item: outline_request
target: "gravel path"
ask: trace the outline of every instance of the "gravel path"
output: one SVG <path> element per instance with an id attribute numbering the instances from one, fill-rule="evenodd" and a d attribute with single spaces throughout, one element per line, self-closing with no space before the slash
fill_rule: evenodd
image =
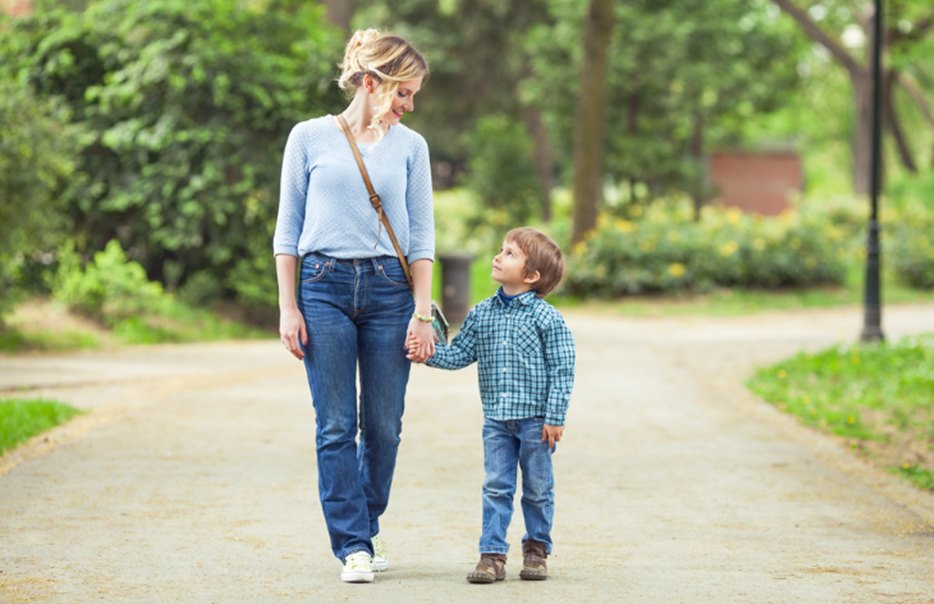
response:
<path id="1" fill-rule="evenodd" d="M 414 368 L 393 498 L 383 524 L 393 567 L 372 585 L 344 585 L 338 580 L 339 564 L 331 557 L 315 489 L 313 415 L 302 368 L 272 341 L 134 348 L 102 353 L 0 357 L 0 393 L 52 397 L 92 411 L 88 414 L 0 460 L 0 602 L 485 602 L 493 598 L 517 602 L 933 602 L 934 592 L 934 498 L 858 460 L 836 441 L 807 430 L 747 392 L 740 383 L 753 367 L 797 351 L 855 339 L 860 330 L 859 308 L 762 314 L 753 317 L 636 319 L 567 315 L 579 347 L 578 376 L 566 433 L 555 458 L 557 484 L 555 542 L 548 582 L 518 581 L 521 512 L 514 517 L 508 581 L 490 586 L 468 585 L 463 578 L 476 559 L 482 473 L 480 436 L 481 414 L 473 369 L 451 372 Z M 934 304 L 887 307 L 884 327 L 889 338 L 934 329 Z"/>

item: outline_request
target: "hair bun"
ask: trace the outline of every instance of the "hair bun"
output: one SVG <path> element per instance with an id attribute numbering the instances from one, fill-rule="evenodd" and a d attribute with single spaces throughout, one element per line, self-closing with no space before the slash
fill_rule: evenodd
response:
<path id="1" fill-rule="evenodd" d="M 374 28 L 367 28 L 369 29 L 355 31 L 348 42 L 345 49 L 344 58 L 341 67 L 342 72 L 351 72 L 368 71 L 367 67 L 361 63 L 359 58 L 361 51 L 376 42 L 381 36 L 380 32 Z"/>

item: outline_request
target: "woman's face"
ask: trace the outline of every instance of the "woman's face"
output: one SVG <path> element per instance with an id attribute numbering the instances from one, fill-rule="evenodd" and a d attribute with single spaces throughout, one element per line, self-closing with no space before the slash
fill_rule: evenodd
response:
<path id="1" fill-rule="evenodd" d="M 414 111 L 415 107 L 414 98 L 420 89 L 423 77 L 418 78 L 400 83 L 395 93 L 389 111 L 380 119 L 391 126 L 398 124 L 405 113 Z M 380 90 L 376 87 L 376 91 Z"/>

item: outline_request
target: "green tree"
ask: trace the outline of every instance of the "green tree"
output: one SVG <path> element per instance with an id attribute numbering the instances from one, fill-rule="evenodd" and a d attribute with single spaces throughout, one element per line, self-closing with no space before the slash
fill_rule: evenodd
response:
<path id="1" fill-rule="evenodd" d="M 793 30 L 766 1 L 712 0 L 708 2 L 681 0 L 659 3 L 647 0 L 613 4 L 615 27 L 608 57 L 607 80 L 608 107 L 605 121 L 605 160 L 601 169 L 602 182 L 624 185 L 632 191 L 646 190 L 652 196 L 674 189 L 687 191 L 702 199 L 704 157 L 713 147 L 742 144 L 748 122 L 782 105 L 797 86 L 796 63 L 804 46 L 792 36 Z M 576 83 L 582 66 L 582 0 L 551 0 L 552 25 L 541 25 L 529 32 L 528 43 L 533 61 L 533 75 L 526 82 L 530 93 L 544 108 L 556 149 L 570 149 L 577 129 L 574 119 L 576 100 L 585 94 Z M 561 154 L 558 162 L 568 165 L 567 153 Z"/>
<path id="2" fill-rule="evenodd" d="M 392 3 L 371 1 L 357 10 L 353 22 L 358 28 L 378 23 L 411 39 L 426 55 L 431 66 L 431 76 L 410 119 L 413 126 L 425 135 L 431 148 L 433 162 L 439 165 L 442 185 L 455 183 L 472 159 L 463 133 L 477 130 L 477 120 L 489 115 L 506 116 L 525 125 L 535 143 L 532 149 L 532 176 L 539 179 L 540 211 L 547 212 L 547 194 L 554 184 L 554 163 L 547 128 L 539 111 L 541 105 L 524 92 L 525 80 L 531 73 L 531 63 L 525 44 L 525 37 L 531 27 L 551 19 L 546 0 L 400 0 Z M 525 180 L 527 175 L 521 174 L 518 180 Z"/>
<path id="3" fill-rule="evenodd" d="M 22 283 L 21 270 L 37 254 L 55 248 L 62 236 L 63 208 L 58 196 L 75 170 L 72 153 L 76 145 L 74 129 L 67 126 L 67 117 L 59 105 L 46 99 L 36 98 L 28 88 L 0 77 L 0 204 L 0 323 L 28 284 Z"/>
<path id="4" fill-rule="evenodd" d="M 852 125 L 853 187 L 858 194 L 868 194 L 871 168 L 871 123 L 872 81 L 868 53 L 874 16 L 872 3 L 855 0 L 827 0 L 802 4 L 789 0 L 773 0 L 801 29 L 808 38 L 830 55 L 835 63 L 843 67 L 850 81 L 853 103 L 851 118 Z M 908 131 L 903 126 L 902 109 L 896 100 L 896 93 L 900 88 L 924 116 L 928 132 L 934 128 L 934 114 L 931 110 L 929 88 L 918 82 L 930 84 L 934 75 L 931 71 L 929 57 L 934 50 L 930 35 L 934 22 L 934 11 L 929 2 L 921 0 L 900 0 L 886 3 L 884 43 L 888 50 L 888 64 L 883 65 L 883 125 L 895 145 L 896 156 L 906 171 L 917 172 L 918 165 Z"/>
<path id="5" fill-rule="evenodd" d="M 254 257 L 263 257 L 265 272 L 250 271 L 251 278 L 268 280 L 274 273 L 269 242 L 275 218 L 281 151 L 290 127 L 301 119 L 333 109 L 341 100 L 329 82 L 340 53 L 340 36 L 323 22 L 322 10 L 316 6 L 295 7 L 286 2 L 246 3 L 235 0 L 214 0 L 192 3 L 181 0 L 101 0 L 79 15 L 53 11 L 14 22 L 11 42 L 3 44 L 3 63 L 13 63 L 39 94 L 60 97 L 70 104 L 75 118 L 93 135 L 80 152 L 80 169 L 89 177 L 85 187 L 68 198 L 70 214 L 79 227 L 77 242 L 85 258 L 116 238 L 131 257 L 144 265 L 150 278 L 161 280 L 172 290 L 196 274 L 213 274 L 231 294 L 254 287 L 232 278 L 240 265 L 255 267 Z M 269 286 L 268 304 L 275 300 L 274 286 Z"/>

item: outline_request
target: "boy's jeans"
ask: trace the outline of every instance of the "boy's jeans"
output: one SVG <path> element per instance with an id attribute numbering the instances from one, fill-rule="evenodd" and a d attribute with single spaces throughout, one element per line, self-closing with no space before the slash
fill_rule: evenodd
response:
<path id="1" fill-rule="evenodd" d="M 398 259 L 391 256 L 347 262 L 311 253 L 302 261 L 298 300 L 307 327 L 308 343 L 304 348 L 306 370 L 316 414 L 316 440 L 319 494 L 334 554 L 341 559 L 356 551 L 372 551 L 371 536 L 379 532 L 379 517 L 387 507 L 400 437 L 405 394 L 410 368 L 404 348 L 408 324 L 414 308 L 412 295 Z M 358 445 L 357 368 L 359 363 L 360 378 Z"/>
<path id="2" fill-rule="evenodd" d="M 513 510 L 513 497 L 516 490 L 516 476 L 517 464 L 522 473 L 522 493 L 521 502 L 526 532 L 521 541 L 532 539 L 545 544 L 546 552 L 550 553 L 552 548 L 551 533 L 554 506 L 552 452 L 547 443 L 542 441 L 543 418 L 531 418 L 501 421 L 485 418 L 483 428 L 485 478 L 483 486 L 483 526 L 479 546 L 480 552 L 506 554 L 509 548 L 507 533 Z"/>

